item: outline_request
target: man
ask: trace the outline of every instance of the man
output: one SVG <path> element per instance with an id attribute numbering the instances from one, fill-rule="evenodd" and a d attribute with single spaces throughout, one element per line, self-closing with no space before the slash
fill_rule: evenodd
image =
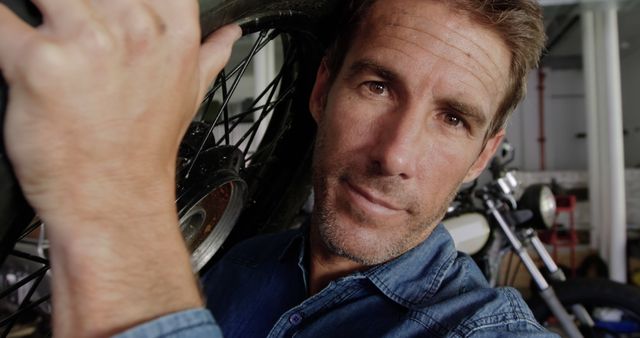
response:
<path id="1" fill-rule="evenodd" d="M 307 243 L 290 233 L 252 242 L 269 247 L 264 260 L 273 265 L 274 250 L 297 249 L 298 279 L 282 279 L 280 274 L 265 275 L 264 266 L 257 268 L 259 277 L 277 278 L 292 285 L 291 294 L 257 290 L 243 295 L 231 287 L 253 282 L 245 266 L 232 266 L 233 259 L 252 251 L 242 244 L 218 269 L 236 269 L 227 281 L 212 271 L 208 302 L 228 334 L 282 335 L 305 334 L 331 335 L 356 334 L 400 336 L 418 335 L 487 336 L 522 334 L 545 334 L 513 291 L 488 289 L 467 258 L 456 256 L 449 238 L 437 224 L 459 184 L 478 176 L 502 139 L 504 120 L 521 97 L 524 73 L 537 62 L 542 36 L 536 4 L 524 2 L 525 11 L 509 19 L 504 9 L 510 2 L 479 5 L 484 2 L 403 0 L 362 2 L 354 9 L 353 38 L 336 44 L 320 68 L 309 107 L 319 126 L 314 175 L 316 205 Z M 7 148 L 26 196 L 50 228 L 56 334 L 60 336 L 106 336 L 134 327 L 124 335 L 162 336 L 212 333 L 217 329 L 202 307 L 178 230 L 173 198 L 174 160 L 179 141 L 207 84 L 227 59 L 231 43 L 239 34 L 237 27 L 224 27 L 198 49 L 197 6 L 193 1 L 149 0 L 38 0 L 45 17 L 43 27 L 30 29 L 0 5 L 0 67 L 11 85 L 10 104 L 5 127 Z M 528 25 L 530 36 L 508 31 L 516 24 Z M 272 302 L 274 296 L 285 296 L 265 312 L 256 301 Z M 286 287 L 261 281 L 249 285 Z M 374 330 L 364 332 L 366 319 Z M 227 290 L 234 298 L 219 296 Z"/>
<path id="2" fill-rule="evenodd" d="M 460 185 L 478 177 L 504 137 L 504 119 L 520 98 L 527 68 L 536 64 L 544 40 L 537 5 L 527 1 L 502 2 L 405 0 L 383 1 L 352 1 L 346 20 L 352 25 L 331 49 L 319 69 L 309 108 L 319 127 L 314 159 L 315 206 L 309 228 L 256 238 L 236 246 L 203 280 L 210 309 L 227 337 L 354 336 L 452 336 L 545 335 L 518 295 L 511 290 L 491 290 L 477 268 L 468 257 L 456 254 L 450 237 L 439 223 Z"/>

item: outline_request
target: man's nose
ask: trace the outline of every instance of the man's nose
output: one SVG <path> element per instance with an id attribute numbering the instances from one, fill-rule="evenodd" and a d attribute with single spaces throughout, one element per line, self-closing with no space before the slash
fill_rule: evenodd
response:
<path id="1" fill-rule="evenodd" d="M 405 113 L 396 113 L 383 121 L 378 127 L 378 136 L 373 147 L 372 154 L 372 159 L 373 163 L 381 175 L 388 176 L 399 176 L 404 179 L 408 179 L 415 176 L 419 159 L 420 149 L 419 138 L 423 131 L 422 124 L 413 114 Z"/>

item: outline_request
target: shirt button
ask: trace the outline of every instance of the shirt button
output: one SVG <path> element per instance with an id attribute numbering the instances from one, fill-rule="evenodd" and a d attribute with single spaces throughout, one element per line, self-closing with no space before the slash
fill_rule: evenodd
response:
<path id="1" fill-rule="evenodd" d="M 293 313 L 289 318 L 289 322 L 294 325 L 298 325 L 302 322 L 302 318 L 303 319 L 301 315 L 297 313 Z"/>

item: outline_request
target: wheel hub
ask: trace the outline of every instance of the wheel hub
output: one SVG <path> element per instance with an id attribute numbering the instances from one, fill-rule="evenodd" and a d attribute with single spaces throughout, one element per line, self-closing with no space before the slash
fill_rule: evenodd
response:
<path id="1" fill-rule="evenodd" d="M 243 153 L 235 147 L 223 146 L 212 148 L 200 154 L 198 162 L 193 168 L 182 170 L 177 203 L 179 210 L 180 229 L 191 255 L 192 266 L 195 271 L 202 269 L 224 242 L 232 230 L 244 206 L 247 193 L 247 186 L 245 182 L 239 175 L 239 171 L 244 165 Z"/>

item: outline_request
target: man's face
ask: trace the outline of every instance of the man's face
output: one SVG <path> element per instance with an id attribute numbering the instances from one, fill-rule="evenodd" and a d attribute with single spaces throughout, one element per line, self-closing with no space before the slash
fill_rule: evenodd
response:
<path id="1" fill-rule="evenodd" d="M 502 139 L 502 133 L 486 139 L 487 130 L 505 93 L 511 58 L 505 44 L 496 34 L 439 2 L 419 0 L 377 1 L 364 20 L 335 80 L 330 84 L 328 70 L 321 66 L 310 104 L 311 111 L 319 126 L 314 162 L 314 185 L 316 196 L 313 224 L 328 249 L 333 253 L 366 265 L 378 264 L 398 256 L 424 240 L 439 221 L 462 182 L 474 179 L 482 170 Z"/>

